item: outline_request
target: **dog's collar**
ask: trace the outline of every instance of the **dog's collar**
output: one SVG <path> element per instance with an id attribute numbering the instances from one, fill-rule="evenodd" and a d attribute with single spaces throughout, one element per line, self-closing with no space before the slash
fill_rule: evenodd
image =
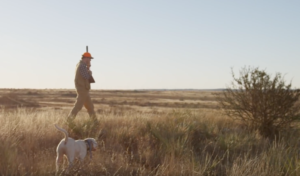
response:
<path id="1" fill-rule="evenodd" d="M 91 146 L 91 142 L 89 140 L 85 140 L 85 142 L 87 146 L 87 150 L 89 150 L 90 154 L 90 159 L 92 159 L 92 155 Z"/>

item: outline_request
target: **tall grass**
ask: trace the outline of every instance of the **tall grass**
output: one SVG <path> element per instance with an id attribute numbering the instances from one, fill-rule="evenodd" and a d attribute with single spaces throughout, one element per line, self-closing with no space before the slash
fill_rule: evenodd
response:
<path id="1" fill-rule="evenodd" d="M 103 111 L 98 114 L 98 124 L 89 119 L 85 112 L 81 111 L 73 123 L 66 122 L 66 115 L 69 111 L 59 110 L 51 110 L 18 109 L 11 111 L 2 110 L 0 114 L 0 175 L 55 175 L 56 146 L 63 137 L 63 134 L 55 129 L 53 124 L 57 123 L 68 131 L 70 136 L 76 139 L 92 137 L 98 141 L 99 149 L 93 153 L 93 158 L 91 163 L 81 169 L 75 166 L 69 175 L 170 175 L 228 175 L 232 176 L 249 175 L 300 175 L 298 159 L 298 130 L 292 133 L 282 134 L 282 138 L 272 141 L 263 138 L 256 132 L 250 132 L 244 129 L 240 124 L 219 115 L 218 111 L 194 111 L 176 110 L 164 113 L 145 113 L 127 110 L 121 113 L 115 113 L 111 111 Z M 62 175 L 66 175 L 63 171 Z"/>

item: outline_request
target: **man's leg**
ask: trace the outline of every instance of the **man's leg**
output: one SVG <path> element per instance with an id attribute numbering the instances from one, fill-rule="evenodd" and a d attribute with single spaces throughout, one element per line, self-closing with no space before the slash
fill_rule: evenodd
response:
<path id="1" fill-rule="evenodd" d="M 96 118 L 96 115 L 94 110 L 94 106 L 91 99 L 90 94 L 88 93 L 84 102 L 84 105 L 88 112 L 90 117 L 94 119 Z"/>
<path id="2" fill-rule="evenodd" d="M 77 114 L 82 108 L 86 99 L 87 99 L 88 92 L 77 92 L 77 96 L 76 101 L 73 108 L 69 114 L 68 117 L 68 119 L 75 119 L 75 118 Z"/>

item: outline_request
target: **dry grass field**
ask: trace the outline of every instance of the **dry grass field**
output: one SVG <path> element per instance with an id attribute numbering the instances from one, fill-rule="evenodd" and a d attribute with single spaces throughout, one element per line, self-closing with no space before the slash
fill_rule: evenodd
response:
<path id="1" fill-rule="evenodd" d="M 78 139 L 92 137 L 97 140 L 99 147 L 93 154 L 92 161 L 88 164 L 89 157 L 86 157 L 86 164 L 81 167 L 76 164 L 67 174 L 64 170 L 58 174 L 63 175 L 143 176 L 175 176 L 179 175 L 186 176 L 202 175 L 231 176 L 265 176 L 300 175 L 299 150 L 298 139 L 300 131 L 296 129 L 285 133 L 278 139 L 271 141 L 264 138 L 254 131 L 249 131 L 241 124 L 226 117 L 217 106 L 216 98 L 220 92 L 200 91 L 142 91 L 92 90 L 91 94 L 97 113 L 98 125 L 88 117 L 85 109 L 81 110 L 73 123 L 67 123 L 66 118 L 75 101 L 76 93 L 72 90 L 60 90 L 0 89 L 0 175 L 55 175 L 56 146 L 64 136 L 54 127 L 55 123 L 67 130 L 71 138 Z M 64 162 L 65 168 L 68 162 Z"/>

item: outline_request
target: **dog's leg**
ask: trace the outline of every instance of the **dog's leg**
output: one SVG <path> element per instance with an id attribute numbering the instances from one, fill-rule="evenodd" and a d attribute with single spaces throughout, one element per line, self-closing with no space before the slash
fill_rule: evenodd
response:
<path id="1" fill-rule="evenodd" d="M 56 162 L 56 174 L 58 174 L 60 167 L 61 164 L 63 160 L 63 156 L 58 153 L 57 155 Z"/>
<path id="2" fill-rule="evenodd" d="M 74 156 L 67 156 L 69 164 L 68 170 L 70 170 L 73 166 L 74 158 L 75 160 Z"/>

